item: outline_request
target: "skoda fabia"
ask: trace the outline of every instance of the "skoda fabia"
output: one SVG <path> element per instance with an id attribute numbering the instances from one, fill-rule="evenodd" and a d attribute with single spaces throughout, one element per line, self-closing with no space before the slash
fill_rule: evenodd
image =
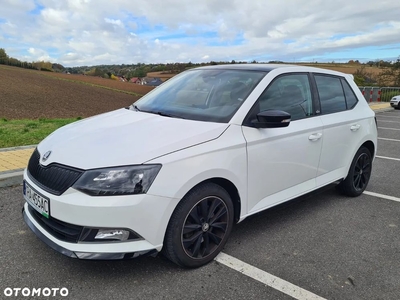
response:
<path id="1" fill-rule="evenodd" d="M 204 67 L 186 71 L 164 83 L 131 106 L 86 119 L 60 128 L 40 143 L 34 152 L 24 173 L 23 192 L 26 201 L 23 212 L 24 220 L 35 234 L 50 247 L 70 257 L 82 259 L 125 259 L 162 251 L 172 262 L 185 267 L 198 267 L 211 261 L 224 248 L 234 224 L 251 215 L 337 181 L 339 190 L 349 196 L 358 196 L 365 190 L 370 177 L 377 144 L 377 130 L 374 113 L 369 107 L 350 75 L 316 68 L 279 65 L 243 64 Z"/>

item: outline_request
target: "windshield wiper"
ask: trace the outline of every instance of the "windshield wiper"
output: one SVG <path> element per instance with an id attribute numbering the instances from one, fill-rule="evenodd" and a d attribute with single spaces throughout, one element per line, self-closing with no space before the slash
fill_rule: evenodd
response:
<path id="1" fill-rule="evenodd" d="M 140 112 L 141 111 L 138 107 L 138 106 L 133 104 L 132 106 L 135 110 Z"/>
<path id="2" fill-rule="evenodd" d="M 160 111 L 145 111 L 147 112 L 160 115 L 161 116 L 176 118 L 179 118 L 184 119 L 183 117 L 176 115 L 168 113 L 167 113 Z"/>
<path id="3" fill-rule="evenodd" d="M 186 119 L 180 116 L 168 113 L 161 111 L 142 110 L 138 108 L 138 106 L 133 104 L 131 107 L 132 108 L 136 111 L 147 113 L 156 114 L 162 116 L 176 118 Z"/>

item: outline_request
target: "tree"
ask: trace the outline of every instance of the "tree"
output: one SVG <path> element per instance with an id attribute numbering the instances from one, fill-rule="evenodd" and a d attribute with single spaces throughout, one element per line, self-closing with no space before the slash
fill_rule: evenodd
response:
<path id="1" fill-rule="evenodd" d="M 6 51 L 2 48 L 0 48 L 0 64 L 8 64 L 9 57 L 8 56 L 6 53 Z"/>
<path id="2" fill-rule="evenodd" d="M 128 76 L 129 78 L 138 77 L 142 78 L 147 76 L 147 73 L 144 66 L 142 67 L 136 68 L 136 69 L 130 72 L 129 72 Z"/>

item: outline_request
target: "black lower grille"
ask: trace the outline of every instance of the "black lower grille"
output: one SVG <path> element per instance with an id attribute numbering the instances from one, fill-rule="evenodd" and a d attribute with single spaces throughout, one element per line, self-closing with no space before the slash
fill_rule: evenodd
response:
<path id="1" fill-rule="evenodd" d="M 42 166 L 40 163 L 40 154 L 36 148 L 29 161 L 28 166 L 28 173 L 31 179 L 39 186 L 46 191 L 52 194 L 56 195 L 60 195 L 63 193 L 77 181 L 84 171 L 82 170 L 70 167 L 55 163 L 53 163 L 47 166 Z"/>
<path id="2" fill-rule="evenodd" d="M 81 226 L 69 224 L 51 217 L 47 218 L 42 215 L 29 205 L 28 204 L 28 209 L 30 213 L 36 221 L 48 232 L 53 236 L 58 239 L 62 241 L 73 243 L 77 243 L 81 234 L 83 227 Z"/>

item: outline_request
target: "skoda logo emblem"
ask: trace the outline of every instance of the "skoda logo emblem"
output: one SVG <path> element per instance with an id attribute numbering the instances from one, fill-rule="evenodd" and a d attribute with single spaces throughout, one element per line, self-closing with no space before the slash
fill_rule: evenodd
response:
<path id="1" fill-rule="evenodd" d="M 42 161 L 45 162 L 51 154 L 51 151 L 47 151 L 44 155 L 43 154 Z"/>

